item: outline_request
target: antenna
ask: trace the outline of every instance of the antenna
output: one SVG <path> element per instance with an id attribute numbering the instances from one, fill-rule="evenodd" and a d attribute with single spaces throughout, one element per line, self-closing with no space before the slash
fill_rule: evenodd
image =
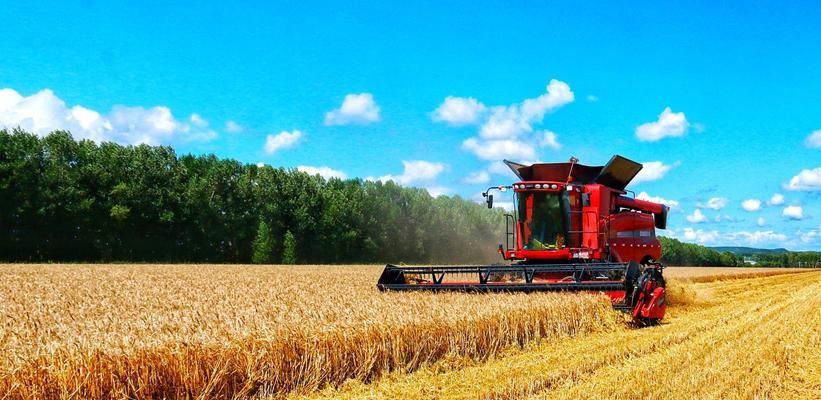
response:
<path id="1" fill-rule="evenodd" d="M 577 157 L 571 156 L 569 160 L 571 164 L 566 181 L 566 184 L 571 182 L 572 180 L 572 174 L 573 166 L 579 161 Z"/>

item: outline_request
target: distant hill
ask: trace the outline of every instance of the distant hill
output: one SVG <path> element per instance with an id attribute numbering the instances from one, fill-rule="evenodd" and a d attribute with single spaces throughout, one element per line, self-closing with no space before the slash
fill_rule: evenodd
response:
<path id="1" fill-rule="evenodd" d="M 730 252 L 740 256 L 746 256 L 760 254 L 774 254 L 789 253 L 790 251 L 786 249 L 782 248 L 770 249 L 766 249 L 746 247 L 736 246 L 737 247 L 729 246 L 718 246 L 716 247 L 708 247 L 714 250 L 721 252 Z"/>

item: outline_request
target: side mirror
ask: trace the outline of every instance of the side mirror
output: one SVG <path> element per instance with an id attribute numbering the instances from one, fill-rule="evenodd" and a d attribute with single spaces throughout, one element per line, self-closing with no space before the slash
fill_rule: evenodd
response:
<path id="1" fill-rule="evenodd" d="M 486 198 L 487 207 L 489 208 L 489 209 L 493 207 L 493 196 L 492 194 L 488 194 Z"/>

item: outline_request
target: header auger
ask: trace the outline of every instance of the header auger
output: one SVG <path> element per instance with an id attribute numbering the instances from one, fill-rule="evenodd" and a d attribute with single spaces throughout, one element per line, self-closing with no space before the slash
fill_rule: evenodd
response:
<path id="1" fill-rule="evenodd" d="M 499 245 L 498 252 L 508 264 L 453 266 L 386 266 L 377 284 L 380 290 L 476 291 L 487 292 L 579 291 L 603 293 L 610 297 L 616 309 L 630 312 L 636 321 L 646 324 L 657 323 L 666 311 L 665 284 L 660 263 L 661 245 L 655 234 L 655 228 L 665 229 L 668 211 L 667 206 L 627 196 L 625 188 L 641 169 L 641 164 L 617 155 L 604 166 L 585 166 L 572 157 L 567 163 L 541 163 L 528 166 L 504 160 L 521 181 L 508 186 L 491 187 L 484 194 L 488 207 L 493 207 L 493 190 L 514 192 L 514 212 L 505 215 L 506 225 L 505 243 Z"/>

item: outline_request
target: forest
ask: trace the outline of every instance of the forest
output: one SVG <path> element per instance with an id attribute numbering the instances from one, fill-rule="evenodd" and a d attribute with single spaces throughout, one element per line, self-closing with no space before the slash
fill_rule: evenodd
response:
<path id="1" fill-rule="evenodd" d="M 329 263 L 465 263 L 501 261 L 494 250 L 504 236 L 504 212 L 455 196 L 431 197 L 426 190 L 361 179 L 327 179 L 296 170 L 247 164 L 210 155 L 177 155 L 171 146 L 130 146 L 73 139 L 69 132 L 56 131 L 44 137 L 16 129 L 0 131 L 0 260 L 15 262 L 88 262 Z M 730 252 L 721 252 L 663 237 L 663 261 L 671 265 L 735 266 L 743 261 Z"/>
<path id="2" fill-rule="evenodd" d="M 502 213 L 458 197 L 431 197 L 425 189 L 400 187 L 392 182 L 328 179 L 298 171 L 244 163 L 210 156 L 177 155 L 170 146 L 130 146 L 73 139 L 69 132 L 57 131 L 42 137 L 18 129 L 0 131 L 0 256 L 5 261 L 77 261 L 263 263 L 482 262 L 498 259 L 494 251 L 503 233 Z"/>

